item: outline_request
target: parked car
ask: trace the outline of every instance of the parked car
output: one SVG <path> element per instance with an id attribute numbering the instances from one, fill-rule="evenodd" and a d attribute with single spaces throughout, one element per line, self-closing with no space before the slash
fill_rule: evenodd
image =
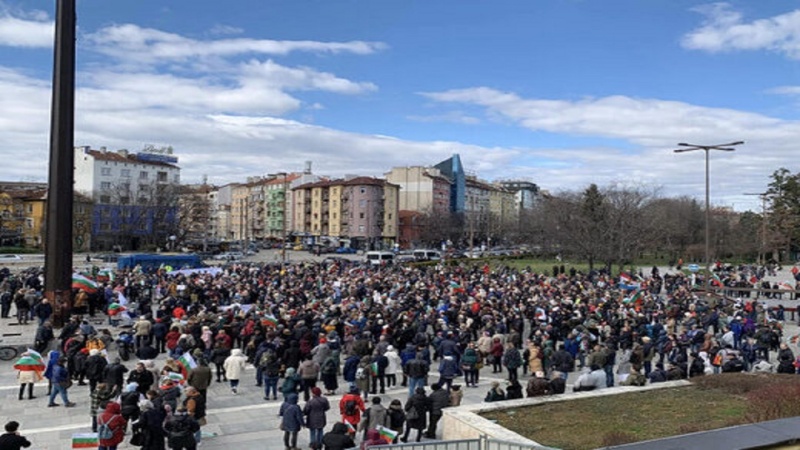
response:
<path id="1" fill-rule="evenodd" d="M 227 252 L 216 255 L 214 257 L 215 260 L 230 261 L 238 260 L 242 259 L 245 255 L 241 252 L 235 252 Z"/>
<path id="2" fill-rule="evenodd" d="M 336 253 L 339 254 L 355 254 L 357 253 L 357 249 L 350 247 L 340 247 L 336 249 Z"/>

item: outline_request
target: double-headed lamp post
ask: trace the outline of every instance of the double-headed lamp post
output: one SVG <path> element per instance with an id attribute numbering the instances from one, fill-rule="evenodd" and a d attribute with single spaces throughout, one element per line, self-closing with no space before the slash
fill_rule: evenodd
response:
<path id="1" fill-rule="evenodd" d="M 715 150 L 731 152 L 736 150 L 732 147 L 744 144 L 744 140 L 729 143 L 713 145 L 703 145 L 684 143 L 677 143 L 682 148 L 673 150 L 676 153 L 681 153 L 701 150 L 705 152 L 705 268 L 704 285 L 706 296 L 710 294 L 711 263 L 710 256 L 710 207 L 709 162 L 709 151 Z"/>
<path id="2" fill-rule="evenodd" d="M 287 221 L 288 201 L 287 203 L 288 195 L 288 189 L 287 185 L 288 177 L 288 173 L 284 172 L 280 172 L 273 174 L 269 174 L 269 176 L 274 178 L 283 177 L 283 200 L 282 223 L 282 233 L 281 256 L 281 261 L 283 265 L 286 261 L 286 247 Z"/>

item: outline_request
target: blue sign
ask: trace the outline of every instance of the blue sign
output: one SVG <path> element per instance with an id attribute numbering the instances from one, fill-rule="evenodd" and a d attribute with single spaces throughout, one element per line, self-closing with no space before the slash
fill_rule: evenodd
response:
<path id="1" fill-rule="evenodd" d="M 700 267 L 696 264 L 692 264 L 688 265 L 688 270 L 693 273 L 697 273 L 700 269 Z"/>

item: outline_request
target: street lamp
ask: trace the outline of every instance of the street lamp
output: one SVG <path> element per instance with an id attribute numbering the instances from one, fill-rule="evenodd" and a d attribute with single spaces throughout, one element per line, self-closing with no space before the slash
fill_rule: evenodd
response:
<path id="1" fill-rule="evenodd" d="M 288 180 L 288 174 L 285 172 L 279 172 L 274 174 L 269 174 L 270 177 L 275 178 L 282 176 L 283 178 L 283 200 L 282 223 L 282 233 L 281 256 L 281 261 L 284 265 L 286 261 L 286 251 L 287 217 L 286 219 L 288 206 L 287 200 L 288 196 L 287 190 L 288 190 L 287 182 Z"/>
<path id="2" fill-rule="evenodd" d="M 745 193 L 742 195 L 755 196 L 759 196 L 761 200 L 761 210 L 762 208 L 761 220 L 762 224 L 761 229 L 761 243 L 759 252 L 758 259 L 759 264 L 765 264 L 766 262 L 767 246 L 766 241 L 767 231 L 767 227 L 766 202 L 769 194 L 767 191 L 762 193 Z"/>
<path id="3" fill-rule="evenodd" d="M 705 152 L 705 269 L 704 284 L 706 295 L 709 295 L 710 274 L 711 272 L 710 268 L 711 264 L 710 257 L 710 198 L 709 175 L 709 151 L 716 150 L 729 152 L 736 151 L 732 147 L 744 144 L 744 141 L 730 142 L 732 143 L 713 145 L 703 145 L 684 143 L 678 143 L 677 145 L 686 148 L 675 149 L 673 153 L 681 153 L 701 150 Z"/>

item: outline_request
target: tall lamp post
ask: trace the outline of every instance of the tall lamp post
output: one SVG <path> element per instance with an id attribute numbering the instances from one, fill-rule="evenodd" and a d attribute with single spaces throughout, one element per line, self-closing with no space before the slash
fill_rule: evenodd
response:
<path id="1" fill-rule="evenodd" d="M 279 177 L 283 177 L 283 200 L 282 223 L 282 233 L 281 256 L 281 261 L 284 265 L 286 261 L 287 216 L 288 204 L 287 200 L 288 198 L 288 173 L 284 172 L 280 172 L 268 175 L 275 178 Z"/>
<path id="2" fill-rule="evenodd" d="M 768 192 L 764 192 L 762 193 L 745 193 L 742 195 L 755 196 L 759 196 L 761 201 L 762 216 L 761 219 L 762 223 L 761 230 L 761 241 L 758 259 L 759 264 L 766 264 L 767 255 L 767 247 L 766 243 L 767 227 L 766 204 Z"/>
<path id="3" fill-rule="evenodd" d="M 706 295 L 710 295 L 710 276 L 711 272 L 710 249 L 710 204 L 709 163 L 709 151 L 715 150 L 731 152 L 736 150 L 731 147 L 744 144 L 744 141 L 738 141 L 725 144 L 709 145 L 703 145 L 684 143 L 678 143 L 678 146 L 685 148 L 674 149 L 674 153 L 681 153 L 701 150 L 705 152 L 705 267 L 704 286 Z"/>

